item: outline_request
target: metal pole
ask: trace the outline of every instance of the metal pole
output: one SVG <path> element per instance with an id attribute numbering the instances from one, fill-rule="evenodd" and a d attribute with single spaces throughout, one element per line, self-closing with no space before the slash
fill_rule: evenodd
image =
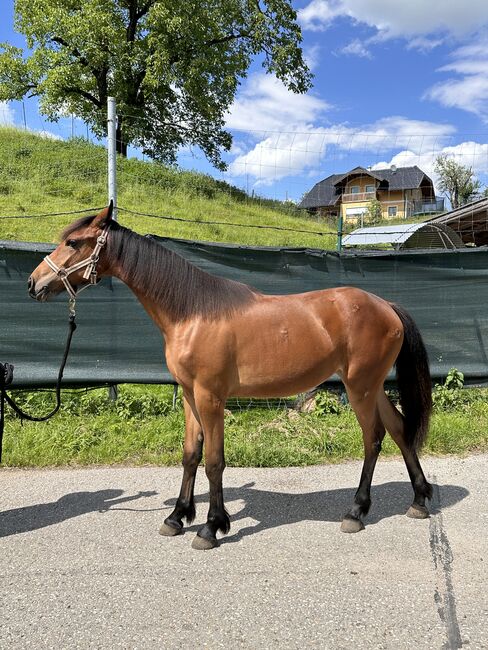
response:
<path id="1" fill-rule="evenodd" d="M 117 190 L 116 167 L 116 131 L 117 127 L 116 104 L 114 97 L 108 97 L 107 102 L 107 138 L 108 160 L 108 201 L 113 200 L 113 219 L 117 221 Z M 115 384 L 109 387 L 109 400 L 116 401 L 118 394 L 118 386 Z"/>
<path id="2" fill-rule="evenodd" d="M 116 166 L 116 131 L 117 127 L 116 104 L 114 97 L 108 97 L 107 104 L 107 132 L 108 140 L 107 144 L 108 150 L 108 199 L 113 201 L 113 219 L 117 221 L 117 189 Z"/>

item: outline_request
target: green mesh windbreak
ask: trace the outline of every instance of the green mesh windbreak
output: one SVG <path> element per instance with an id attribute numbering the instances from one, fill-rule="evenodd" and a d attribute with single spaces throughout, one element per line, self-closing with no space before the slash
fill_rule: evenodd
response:
<path id="1" fill-rule="evenodd" d="M 247 283 L 266 293 L 283 294 L 347 285 L 359 287 L 402 305 L 409 311 L 419 326 L 428 349 L 433 378 L 443 378 L 453 366 L 465 373 L 468 382 L 485 384 L 488 380 L 488 360 L 485 348 L 488 331 L 488 247 L 452 251 L 424 251 L 336 253 L 329 251 L 306 249 L 260 248 L 186 241 L 154 237 L 156 241 L 208 272 Z M 64 377 L 65 385 L 93 385 L 107 383 L 169 383 L 174 381 L 165 364 L 162 336 L 132 294 L 120 281 L 104 279 L 99 285 L 83 292 L 77 302 L 77 329 Z M 27 278 L 43 257 L 54 248 L 48 245 L 0 241 L 0 360 L 15 364 L 15 387 L 54 386 L 67 332 L 67 300 L 65 292 L 53 302 L 41 304 L 29 299 L 26 288 Z"/>

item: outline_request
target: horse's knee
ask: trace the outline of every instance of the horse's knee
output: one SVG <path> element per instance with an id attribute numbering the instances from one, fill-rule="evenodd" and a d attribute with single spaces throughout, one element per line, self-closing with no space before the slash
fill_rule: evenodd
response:
<path id="1" fill-rule="evenodd" d="M 182 463 L 184 468 L 185 469 L 191 472 L 195 472 L 202 458 L 202 452 L 201 448 L 199 449 L 193 450 L 190 452 L 185 452 L 183 455 L 183 459 Z"/>
<path id="2" fill-rule="evenodd" d="M 217 461 L 206 462 L 205 469 L 206 475 L 209 481 L 212 482 L 220 480 L 222 476 L 224 470 L 226 466 L 224 458 Z"/>

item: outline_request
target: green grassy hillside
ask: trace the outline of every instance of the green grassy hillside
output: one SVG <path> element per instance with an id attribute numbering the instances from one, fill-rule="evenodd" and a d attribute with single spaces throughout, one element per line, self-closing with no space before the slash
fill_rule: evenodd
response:
<path id="1" fill-rule="evenodd" d="M 141 233 L 152 233 L 166 236 L 254 245 L 291 246 L 306 246 L 322 248 L 335 248 L 335 237 L 333 233 L 324 237 L 314 235 L 235 227 L 231 225 L 204 225 L 204 221 L 222 221 L 323 231 L 327 227 L 303 216 L 293 207 L 288 208 L 277 202 L 251 198 L 235 187 L 202 174 L 178 170 L 150 162 L 118 158 L 118 205 L 132 210 L 182 218 L 198 220 L 197 224 L 157 220 L 121 212 L 119 219 L 121 223 Z M 106 149 L 81 139 L 57 141 L 17 129 L 0 127 L 0 215 L 27 215 L 78 210 L 105 205 L 107 200 Z M 59 217 L 0 220 L 0 239 L 54 242 L 63 226 L 73 220 L 73 215 Z"/>

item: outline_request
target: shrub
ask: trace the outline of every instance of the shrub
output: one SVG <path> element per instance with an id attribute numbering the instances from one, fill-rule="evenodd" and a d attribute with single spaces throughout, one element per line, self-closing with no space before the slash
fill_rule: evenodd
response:
<path id="1" fill-rule="evenodd" d="M 324 390 L 320 390 L 315 397 L 315 407 L 314 411 L 317 415 L 332 414 L 339 414 L 342 409 L 341 403 L 336 395 L 328 391 Z"/>
<path id="2" fill-rule="evenodd" d="M 432 394 L 434 407 L 437 410 L 449 410 L 463 406 L 463 398 L 462 391 L 464 384 L 464 374 L 456 369 L 455 368 L 451 368 L 445 380 L 444 384 L 435 386 Z"/>

